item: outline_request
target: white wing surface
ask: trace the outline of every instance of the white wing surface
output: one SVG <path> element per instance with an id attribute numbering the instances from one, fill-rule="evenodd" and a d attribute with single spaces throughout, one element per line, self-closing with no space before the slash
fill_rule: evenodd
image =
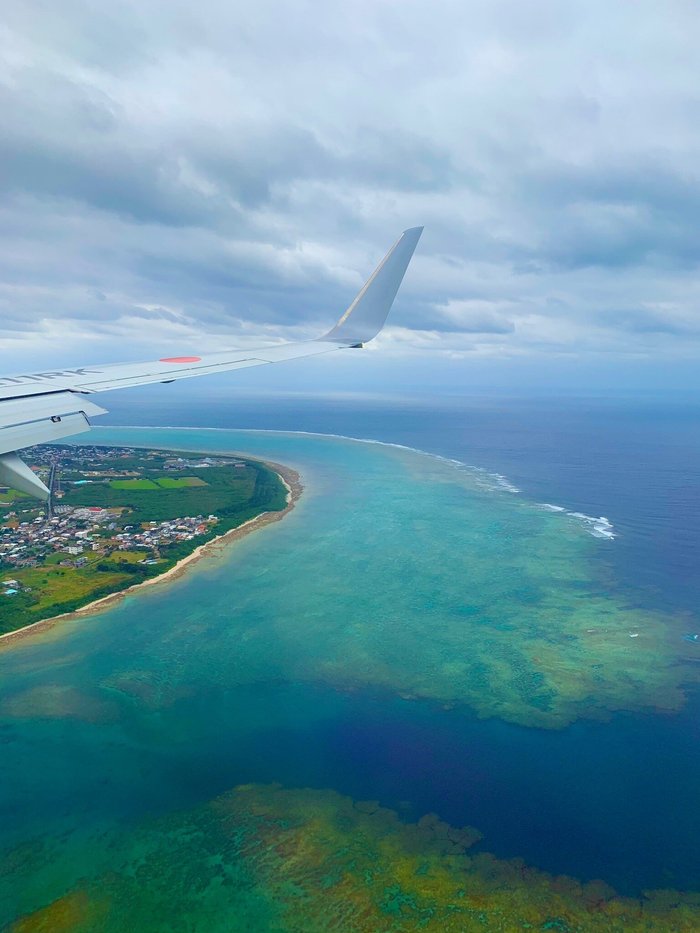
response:
<path id="1" fill-rule="evenodd" d="M 88 416 L 102 414 L 106 411 L 88 399 L 91 394 L 124 387 L 176 380 L 321 354 L 349 347 L 356 348 L 371 340 L 382 329 L 423 229 L 418 227 L 405 231 L 386 256 L 332 330 L 319 339 L 252 350 L 231 350 L 212 354 L 175 356 L 142 363 L 109 364 L 31 373 L 0 377 L 0 481 L 46 500 L 50 492 L 16 454 L 16 450 L 90 430 Z"/>

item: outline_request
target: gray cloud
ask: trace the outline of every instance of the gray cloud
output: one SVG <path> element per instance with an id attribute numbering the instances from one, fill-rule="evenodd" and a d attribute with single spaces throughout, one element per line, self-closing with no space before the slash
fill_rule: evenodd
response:
<path id="1" fill-rule="evenodd" d="M 602 324 L 613 328 L 627 331 L 633 334 L 666 335 L 693 337 L 700 337 L 700 316 L 689 319 L 671 309 L 660 309 L 632 308 L 628 309 L 611 310 L 600 315 L 600 320 Z"/>
<path id="2" fill-rule="evenodd" d="M 261 0 L 251 9 L 212 0 L 193 5 L 174 0 L 97 7 L 85 0 L 69 0 L 59 6 L 7 0 L 0 25 L 0 110 L 4 118 L 0 142 L 0 347 L 32 355 L 48 340 L 71 342 L 87 328 L 91 348 L 137 356 L 157 340 L 193 339 L 204 329 L 216 342 L 248 339 L 256 330 L 269 339 L 310 334 L 341 312 L 391 240 L 403 227 L 424 222 L 427 229 L 384 346 L 412 353 L 405 329 L 420 332 L 413 343 L 452 352 L 475 346 L 490 354 L 597 353 L 687 355 L 700 349 L 696 316 L 700 254 L 700 71 L 694 45 L 696 9 L 684 0 L 672 0 L 663 10 L 649 0 L 631 6 L 498 0 L 340 4 Z M 129 346 L 117 346 L 113 335 L 129 333 Z"/>

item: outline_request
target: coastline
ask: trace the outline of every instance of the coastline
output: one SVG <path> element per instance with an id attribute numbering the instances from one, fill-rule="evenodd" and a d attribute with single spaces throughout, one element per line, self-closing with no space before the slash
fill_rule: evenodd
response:
<path id="1" fill-rule="evenodd" d="M 138 591 L 151 586 L 178 579 L 186 573 L 189 566 L 198 562 L 203 558 L 217 554 L 229 544 L 264 526 L 281 520 L 294 508 L 304 488 L 299 474 L 289 467 L 269 461 L 259 460 L 276 473 L 287 490 L 287 504 L 283 510 L 271 512 L 263 512 L 238 526 L 198 546 L 189 554 L 163 573 L 99 598 L 77 609 L 43 619 L 13 631 L 0 635 L 0 650 L 38 634 L 47 631 L 60 623 L 75 620 L 85 616 L 96 614 Z M 248 456 L 249 461 L 258 459 Z"/>

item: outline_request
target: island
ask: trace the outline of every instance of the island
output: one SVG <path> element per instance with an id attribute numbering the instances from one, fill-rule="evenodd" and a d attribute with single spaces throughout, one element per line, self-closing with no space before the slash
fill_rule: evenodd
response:
<path id="1" fill-rule="evenodd" d="M 297 473 L 285 467 L 237 456 L 126 447 L 42 445 L 26 451 L 28 462 L 52 491 L 46 505 L 12 488 L 0 486 L 0 643 L 15 640 L 72 613 L 94 609 L 140 585 L 180 574 L 186 565 L 202 556 L 212 543 L 233 539 L 267 522 L 277 520 L 292 508 L 301 489 Z"/>

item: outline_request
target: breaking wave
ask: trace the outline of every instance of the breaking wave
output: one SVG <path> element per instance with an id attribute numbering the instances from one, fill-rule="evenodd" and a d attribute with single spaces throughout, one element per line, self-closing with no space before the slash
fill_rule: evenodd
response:
<path id="1" fill-rule="evenodd" d="M 606 516 L 594 517 L 578 512 L 565 512 L 568 516 L 576 519 L 583 523 L 589 529 L 591 534 L 595 537 L 610 539 L 614 539 L 616 535 L 612 524 Z"/>
<path id="2" fill-rule="evenodd" d="M 565 507 L 548 503 L 541 503 L 540 507 L 545 510 L 557 513 L 562 513 L 566 516 L 576 520 L 594 537 L 611 540 L 616 537 L 613 525 L 607 517 L 603 516 L 598 517 L 590 516 L 584 513 L 573 511 L 568 511 Z"/>

